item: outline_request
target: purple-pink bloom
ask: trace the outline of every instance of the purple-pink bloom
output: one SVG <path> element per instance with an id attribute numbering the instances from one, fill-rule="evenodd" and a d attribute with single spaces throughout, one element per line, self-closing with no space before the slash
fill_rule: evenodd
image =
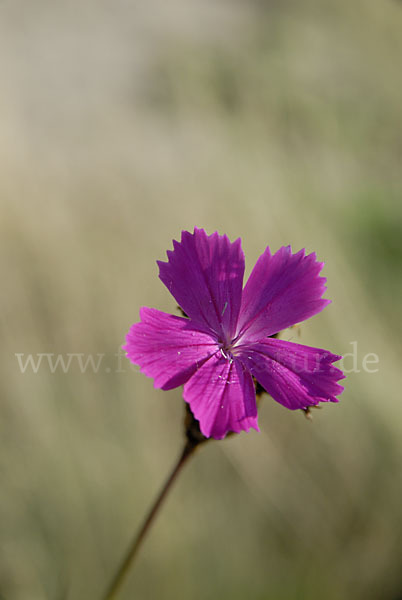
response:
<path id="1" fill-rule="evenodd" d="M 335 402 L 344 388 L 336 382 L 344 377 L 343 372 L 331 364 L 342 358 L 325 350 L 276 339 L 271 336 L 320 312 L 330 301 L 322 298 L 326 279 L 319 276 L 324 263 L 317 262 L 315 254 L 305 255 L 305 249 L 293 254 L 290 247 L 281 247 L 273 256 L 268 247 L 258 260 L 244 288 L 243 283 L 245 260 L 240 238 L 231 243 L 227 236 L 216 233 L 208 236 L 203 229 L 195 228 L 193 233 L 182 231 L 181 242 L 173 241 L 174 250 L 167 252 L 168 262 L 158 261 L 160 271 L 159 276 L 188 318 L 175 316 L 144 306 L 140 311 L 141 321 L 130 328 L 124 348 L 129 359 L 140 367 L 142 372 L 154 379 L 154 387 L 168 390 L 184 384 L 183 395 L 205 436 L 221 439 L 230 431 L 238 433 L 251 427 L 258 431 L 256 396 L 253 376 L 276 401 L 290 409 L 304 409 L 322 402 Z"/>

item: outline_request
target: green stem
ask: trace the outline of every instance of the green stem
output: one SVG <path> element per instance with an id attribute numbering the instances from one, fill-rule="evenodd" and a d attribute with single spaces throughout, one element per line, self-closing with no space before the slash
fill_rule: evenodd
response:
<path id="1" fill-rule="evenodd" d="M 102 600 L 114 600 L 126 578 L 141 545 L 168 493 L 174 482 L 178 476 L 187 460 L 197 446 L 189 441 L 185 445 L 183 451 L 171 473 L 156 499 L 140 529 L 132 541 L 126 554 L 109 586 L 107 591 Z"/>

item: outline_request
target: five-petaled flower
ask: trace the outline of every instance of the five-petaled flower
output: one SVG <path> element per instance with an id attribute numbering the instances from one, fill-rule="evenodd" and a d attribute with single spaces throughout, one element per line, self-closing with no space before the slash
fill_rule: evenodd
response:
<path id="1" fill-rule="evenodd" d="M 141 321 L 130 328 L 124 348 L 130 360 L 141 367 L 141 371 L 154 379 L 154 387 L 168 390 L 184 384 L 183 395 L 205 436 L 221 439 L 229 432 L 247 431 L 252 427 L 258 430 L 254 377 L 276 401 L 290 409 L 305 409 L 321 402 L 336 401 L 343 388 L 336 382 L 344 377 L 342 372 L 331 364 L 342 358 L 327 351 L 270 337 L 282 330 L 311 317 L 321 311 L 330 301 L 322 298 L 326 279 L 319 276 L 324 263 L 317 262 L 314 254 L 306 255 L 304 249 L 293 255 L 290 247 L 281 247 L 273 256 L 268 246 L 258 260 L 244 288 L 243 279 L 245 262 L 240 239 L 233 242 L 217 233 L 208 236 L 203 229 L 195 228 L 194 233 L 182 231 L 181 242 L 173 241 L 174 250 L 167 252 L 168 262 L 158 261 L 160 277 L 188 318 L 178 317 L 144 306 L 140 312 Z"/>

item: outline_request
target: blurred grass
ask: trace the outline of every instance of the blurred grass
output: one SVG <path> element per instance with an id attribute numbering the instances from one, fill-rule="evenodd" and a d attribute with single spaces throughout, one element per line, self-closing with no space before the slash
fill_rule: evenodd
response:
<path id="1" fill-rule="evenodd" d="M 402 84 L 400 72 L 402 9 L 399 2 L 294 1 L 218 2 L 126 3 L 90 2 L 54 4 L 4 1 L 0 8 L 0 70 L 2 74 L 0 165 L 2 295 L 0 321 L 4 350 L 1 368 L 1 402 L 0 594 L 8 600 L 97 599 L 180 447 L 182 411 L 181 391 L 162 392 L 123 362 L 124 372 L 119 372 L 116 352 L 142 304 L 173 312 L 176 304 L 157 279 L 156 263 L 182 230 L 200 226 L 243 238 L 248 270 L 268 243 L 274 249 L 285 243 L 315 251 L 325 266 L 332 306 L 302 327 L 300 342 L 349 353 L 357 339 L 360 373 L 349 374 L 341 403 L 316 412 L 313 424 L 266 399 L 260 410 L 260 432 L 205 446 L 183 475 L 150 536 L 122 598 L 205 598 L 397 600 L 401 596 L 402 512 L 401 502 L 402 414 L 399 389 L 402 228 L 401 194 Z M 105 353 L 108 371 L 82 374 L 78 370 L 21 374 L 14 354 L 19 353 Z M 366 374 L 360 365 L 364 355 L 374 352 L 380 356 L 379 373 Z"/>

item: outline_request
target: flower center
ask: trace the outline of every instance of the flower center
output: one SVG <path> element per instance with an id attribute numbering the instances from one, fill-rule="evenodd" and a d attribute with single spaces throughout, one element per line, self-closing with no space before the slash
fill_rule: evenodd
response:
<path id="1" fill-rule="evenodd" d="M 234 358 L 234 350 L 236 339 L 232 340 L 226 341 L 219 340 L 218 343 L 219 349 L 223 357 L 228 360 L 232 361 Z"/>

